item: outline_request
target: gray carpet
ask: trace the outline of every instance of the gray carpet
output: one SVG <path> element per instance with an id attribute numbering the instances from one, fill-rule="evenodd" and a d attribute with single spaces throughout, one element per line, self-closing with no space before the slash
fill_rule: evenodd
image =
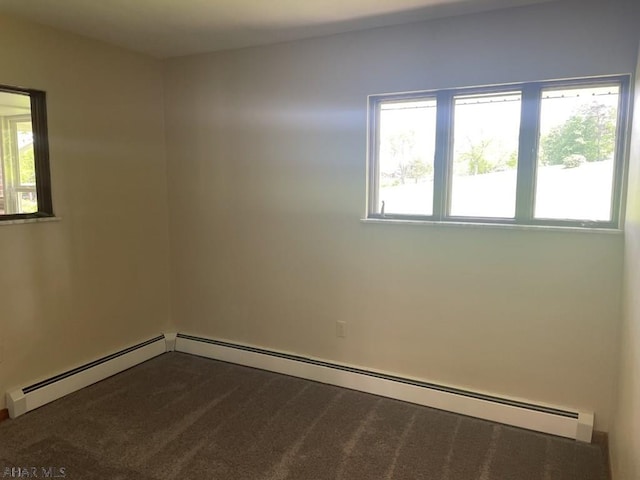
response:
<path id="1" fill-rule="evenodd" d="M 64 468 L 65 479 L 130 479 L 143 480 L 160 479 L 297 480 L 312 479 L 565 480 L 607 480 L 602 451 L 597 447 L 336 387 L 178 353 L 168 353 L 25 415 L 0 424 L 0 475 L 17 468 L 37 468 L 40 478 L 42 467 Z"/>

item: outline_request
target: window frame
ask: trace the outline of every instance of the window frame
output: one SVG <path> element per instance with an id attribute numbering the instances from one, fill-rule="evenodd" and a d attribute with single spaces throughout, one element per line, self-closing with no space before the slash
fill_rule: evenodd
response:
<path id="1" fill-rule="evenodd" d="M 46 92 L 40 90 L 4 85 L 0 84 L 0 92 L 27 95 L 30 100 L 30 112 L 33 135 L 33 141 L 35 176 L 35 189 L 37 197 L 37 211 L 32 213 L 22 213 L 0 214 L 0 221 L 22 220 L 54 216 L 52 198 L 49 153 L 46 96 Z"/>
<path id="2" fill-rule="evenodd" d="M 370 95 L 368 99 L 367 214 L 367 219 L 380 219 L 455 223 L 514 225 L 618 229 L 622 226 L 622 205 L 627 156 L 627 142 L 630 101 L 630 74 L 491 85 L 487 86 L 454 88 L 389 94 Z M 607 85 L 614 85 L 620 88 L 618 104 L 614 166 L 611 199 L 611 216 L 609 221 L 597 221 L 535 218 L 534 213 L 540 131 L 540 116 L 543 90 Z M 521 92 L 520 130 L 518 144 L 515 217 L 511 218 L 457 216 L 450 215 L 450 204 L 452 176 L 454 116 L 454 97 L 469 95 L 506 93 L 515 91 Z M 379 193 L 380 112 L 382 104 L 397 101 L 433 99 L 437 100 L 434 167 L 433 206 L 432 215 L 378 213 Z"/>

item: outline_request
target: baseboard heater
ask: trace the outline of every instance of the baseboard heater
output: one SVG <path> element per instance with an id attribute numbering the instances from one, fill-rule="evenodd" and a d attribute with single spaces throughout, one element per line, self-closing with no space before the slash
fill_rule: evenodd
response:
<path id="1" fill-rule="evenodd" d="M 150 339 L 54 376 L 37 382 L 25 387 L 13 390 L 6 394 L 6 399 L 10 418 L 15 418 L 25 413 L 80 389 L 123 371 L 172 349 L 175 341 L 175 334 L 165 334 Z"/>
<path id="2" fill-rule="evenodd" d="M 505 424 L 591 443 L 594 417 L 593 413 L 576 411 L 547 405 L 543 405 L 432 383 L 291 354 L 185 334 L 178 333 L 175 345 L 177 351 L 261 369 L 352 389 Z"/>
<path id="3" fill-rule="evenodd" d="M 73 392 L 111 376 L 168 351 L 177 351 L 289 375 L 396 399 L 443 410 L 587 442 L 592 440 L 594 414 L 590 412 L 583 412 L 477 392 L 326 361 L 317 359 L 180 333 L 163 334 L 49 378 L 38 381 L 28 386 L 12 390 L 6 396 L 9 417 L 14 418 Z"/>

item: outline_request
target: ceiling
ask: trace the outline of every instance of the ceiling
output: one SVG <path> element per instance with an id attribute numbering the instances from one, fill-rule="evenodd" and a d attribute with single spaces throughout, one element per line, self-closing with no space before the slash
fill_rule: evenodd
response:
<path id="1" fill-rule="evenodd" d="M 253 46 L 436 18 L 543 2 L 552 0 L 0 0 L 0 13 L 13 15 L 161 58 Z"/>

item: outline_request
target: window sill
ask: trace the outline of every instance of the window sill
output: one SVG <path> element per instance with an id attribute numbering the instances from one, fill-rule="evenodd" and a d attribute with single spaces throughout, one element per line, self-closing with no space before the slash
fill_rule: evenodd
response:
<path id="1" fill-rule="evenodd" d="M 16 219 L 8 220 L 0 220 L 0 227 L 2 226 L 22 224 L 40 223 L 51 222 L 56 222 L 61 221 L 61 217 L 41 217 L 37 218 Z"/>
<path id="2" fill-rule="evenodd" d="M 563 233 L 567 232 L 578 233 L 592 233 L 614 235 L 620 235 L 625 232 L 621 229 L 598 228 L 559 226 L 537 225 L 520 225 L 506 224 L 482 223 L 439 221 L 413 220 L 383 219 L 381 218 L 362 218 L 360 223 L 370 224 L 393 225 L 430 226 L 436 226 L 457 228 L 478 229 L 495 229 L 525 231 L 542 231 Z"/>

